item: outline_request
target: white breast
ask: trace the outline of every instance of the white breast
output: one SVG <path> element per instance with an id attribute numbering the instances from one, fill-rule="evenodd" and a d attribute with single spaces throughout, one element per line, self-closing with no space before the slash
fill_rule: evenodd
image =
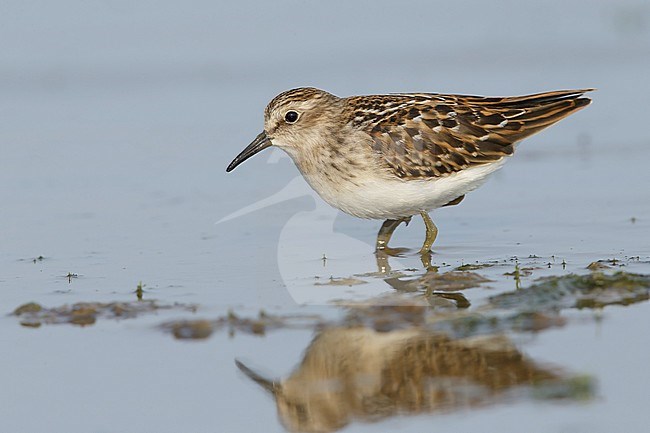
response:
<path id="1" fill-rule="evenodd" d="M 414 215 L 422 211 L 429 211 L 443 206 L 453 200 L 475 189 L 485 182 L 488 175 L 499 169 L 505 162 L 506 157 L 496 162 L 477 166 L 466 169 L 443 178 L 422 180 L 405 180 L 397 178 L 387 178 L 379 175 L 373 176 L 364 175 L 355 179 L 357 185 L 346 182 L 336 183 L 325 178 L 317 172 L 305 177 L 310 186 L 330 205 L 356 217 L 371 219 L 398 219 Z"/>

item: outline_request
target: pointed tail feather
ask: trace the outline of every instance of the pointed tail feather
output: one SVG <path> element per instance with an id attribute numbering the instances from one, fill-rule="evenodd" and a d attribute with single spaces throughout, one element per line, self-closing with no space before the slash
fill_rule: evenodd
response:
<path id="1" fill-rule="evenodd" d="M 592 99 L 583 96 L 584 93 L 594 89 L 585 89 L 581 90 L 573 90 L 557 91 L 511 98 L 506 98 L 499 103 L 496 111 L 508 119 L 500 128 L 491 131 L 506 139 L 512 143 L 521 140 L 542 130 L 590 104 Z"/>

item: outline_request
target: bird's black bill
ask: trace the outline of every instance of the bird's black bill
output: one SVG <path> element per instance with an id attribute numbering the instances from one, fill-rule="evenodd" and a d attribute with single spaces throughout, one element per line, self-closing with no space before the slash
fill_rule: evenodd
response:
<path id="1" fill-rule="evenodd" d="M 263 388 L 272 394 L 276 394 L 281 388 L 280 384 L 274 381 L 265 378 L 252 370 L 238 360 L 235 360 L 237 367 L 247 376 L 252 380 L 258 384 Z"/>
<path id="2" fill-rule="evenodd" d="M 254 141 L 250 144 L 238 155 L 234 159 L 227 167 L 226 171 L 229 172 L 236 168 L 240 164 L 251 157 L 263 150 L 271 146 L 272 144 L 264 131 L 256 137 Z"/>

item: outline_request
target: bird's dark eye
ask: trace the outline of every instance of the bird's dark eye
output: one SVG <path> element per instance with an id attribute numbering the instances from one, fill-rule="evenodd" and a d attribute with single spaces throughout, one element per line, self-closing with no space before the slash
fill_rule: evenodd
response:
<path id="1" fill-rule="evenodd" d="M 299 114 L 295 111 L 291 110 L 293 111 L 289 111 L 286 113 L 284 118 L 287 123 L 294 123 L 298 120 Z"/>

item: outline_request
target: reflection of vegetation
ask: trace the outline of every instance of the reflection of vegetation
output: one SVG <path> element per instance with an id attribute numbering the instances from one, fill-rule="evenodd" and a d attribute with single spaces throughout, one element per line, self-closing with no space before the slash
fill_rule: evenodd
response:
<path id="1" fill-rule="evenodd" d="M 269 331 L 280 329 L 291 329 L 296 328 L 301 329 L 310 328 L 318 325 L 321 321 L 320 316 L 310 315 L 288 315 L 280 316 L 270 315 L 260 310 L 258 317 L 252 318 L 240 317 L 231 311 L 226 315 L 213 320 L 207 320 L 203 319 L 195 320 L 184 320 L 168 322 L 162 325 L 162 329 L 171 332 L 175 338 L 182 339 L 201 339 L 209 337 L 213 332 L 223 329 L 227 329 L 230 335 L 235 335 L 236 332 L 255 335 L 264 335 Z"/>
<path id="2" fill-rule="evenodd" d="M 392 276 L 383 280 L 398 292 L 424 292 L 426 298 L 431 307 L 442 308 L 459 308 L 461 309 L 470 307 L 470 301 L 459 291 L 471 288 L 477 287 L 489 280 L 476 273 L 458 270 L 441 273 L 434 267 L 430 267 L 422 276 L 406 278 L 402 275 Z"/>
<path id="3" fill-rule="evenodd" d="M 486 304 L 473 311 L 458 309 L 432 309 L 421 297 L 406 299 L 397 295 L 346 307 L 349 312 L 342 321 L 327 324 L 319 321 L 318 331 L 296 370 L 285 380 L 270 380 L 237 361 L 238 366 L 247 376 L 272 394 L 282 423 L 291 431 L 336 431 L 354 420 L 375 421 L 389 416 L 453 410 L 501 402 L 517 389 L 517 396 L 526 395 L 530 398 L 582 400 L 594 396 L 594 379 L 584 375 L 572 375 L 540 366 L 520 353 L 503 333 L 514 331 L 538 331 L 567 323 L 559 313 L 566 308 L 599 308 L 609 305 L 626 305 L 647 300 L 650 293 L 650 276 L 619 272 L 611 274 L 593 272 L 587 275 L 571 275 L 538 279 L 532 286 L 491 297 Z M 462 274 L 457 271 L 440 274 L 432 271 L 419 278 L 411 279 L 387 278 L 388 282 L 400 292 L 427 292 L 429 287 L 451 276 L 452 280 Z"/>
<path id="4" fill-rule="evenodd" d="M 262 311 L 255 317 L 243 317 L 232 312 L 214 319 L 172 321 L 161 326 L 178 339 L 205 339 L 218 331 L 262 336 L 274 330 L 313 329 L 316 334 L 298 367 L 285 380 L 270 380 L 238 362 L 239 368 L 251 379 L 270 392 L 275 400 L 281 420 L 292 431 L 335 431 L 354 421 L 375 421 L 393 416 L 454 410 L 497 403 L 513 395 L 547 399 L 587 399 L 594 395 L 594 380 L 589 376 L 568 374 L 536 363 L 520 352 L 505 335 L 512 332 L 537 332 L 567 323 L 560 313 L 567 308 L 600 308 L 610 305 L 626 305 L 647 300 L 650 296 L 650 276 L 622 272 L 606 273 L 595 271 L 588 274 L 541 278 L 530 286 L 493 296 L 474 309 L 468 309 L 469 304 L 462 291 L 488 281 L 478 273 L 456 270 L 440 273 L 432 266 L 423 275 L 409 277 L 395 273 L 385 275 L 383 279 L 396 290 L 390 295 L 357 303 L 346 302 L 344 318 L 329 321 L 315 315 L 271 315 Z M 193 311 L 194 307 L 185 305 L 159 305 L 150 299 L 134 302 L 82 303 L 54 308 L 45 308 L 35 303 L 26 304 L 13 311 L 23 326 L 38 327 L 42 324 L 67 323 L 81 326 L 93 324 L 99 318 L 120 319 L 171 308 Z M 145 292 L 141 283 L 135 291 L 138 298 Z M 351 284 L 349 280 L 333 279 L 334 284 Z M 527 268 L 515 267 L 519 277 Z"/>
<path id="5" fill-rule="evenodd" d="M 443 273 L 439 273 L 436 271 L 428 271 L 423 275 L 416 278 L 399 278 L 393 277 L 384 279 L 387 283 L 399 292 L 417 292 L 422 291 L 426 293 L 445 292 L 451 292 L 458 291 L 480 286 L 483 283 L 491 281 L 476 273 L 463 271 L 451 271 Z"/>
<path id="6" fill-rule="evenodd" d="M 21 325 L 29 327 L 39 327 L 43 324 L 58 324 L 67 323 L 82 326 L 93 325 L 98 318 L 122 319 L 133 318 L 142 314 L 154 312 L 163 309 L 178 309 L 194 311 L 196 307 L 188 305 L 160 305 L 153 301 L 140 301 L 135 303 L 129 302 L 113 302 L 109 303 L 83 302 L 52 308 L 45 308 L 36 303 L 27 303 L 14 310 L 13 314 L 19 317 Z"/>

